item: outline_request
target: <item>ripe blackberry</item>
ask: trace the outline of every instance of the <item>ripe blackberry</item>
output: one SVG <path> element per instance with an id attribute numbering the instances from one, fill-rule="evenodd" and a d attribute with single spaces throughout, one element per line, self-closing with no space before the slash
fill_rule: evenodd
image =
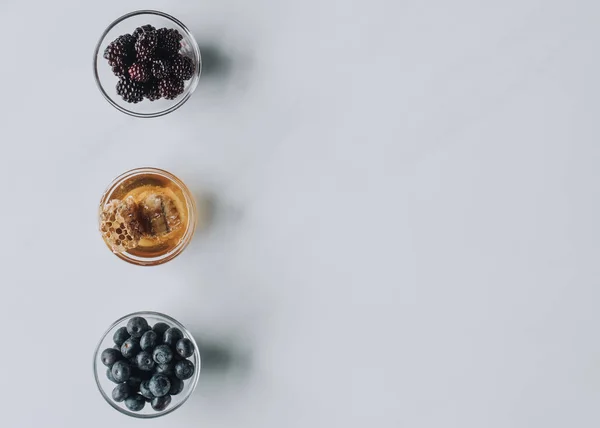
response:
<path id="1" fill-rule="evenodd" d="M 151 66 L 151 72 L 154 77 L 160 80 L 166 77 L 170 74 L 171 66 L 169 61 L 162 59 L 157 59 L 152 61 Z"/>
<path id="2" fill-rule="evenodd" d="M 139 82 L 146 82 L 151 79 L 151 74 L 149 66 L 145 63 L 135 62 L 128 70 L 131 80 Z"/>
<path id="3" fill-rule="evenodd" d="M 137 39 L 142 33 L 154 31 L 157 29 L 151 25 L 147 24 L 149 25 L 146 25 L 136 28 L 133 33 L 133 37 Z"/>
<path id="4" fill-rule="evenodd" d="M 140 34 L 135 44 L 135 49 L 137 56 L 137 61 L 147 61 L 151 60 L 155 53 L 158 43 L 158 39 L 156 31 L 148 31 Z"/>
<path id="5" fill-rule="evenodd" d="M 144 87 L 142 83 L 132 81 L 131 79 L 122 76 L 116 86 L 117 94 L 121 96 L 126 102 L 131 103 L 137 103 L 143 101 L 144 91 Z"/>
<path id="6" fill-rule="evenodd" d="M 184 91 L 184 81 L 174 76 L 168 76 L 168 77 L 159 81 L 158 85 L 160 94 L 163 98 L 171 100 L 182 94 Z"/>
<path id="7" fill-rule="evenodd" d="M 128 33 L 117 38 L 107 46 L 104 52 L 104 58 L 108 60 L 109 66 L 111 66 L 115 75 L 120 76 L 126 75 L 127 69 L 135 60 L 135 38 Z"/>
<path id="8" fill-rule="evenodd" d="M 153 101 L 157 100 L 161 98 L 161 95 L 158 82 L 157 80 L 152 80 L 144 85 L 144 94 L 145 98 L 151 101 Z"/>
<path id="9" fill-rule="evenodd" d="M 118 77 L 128 76 L 128 66 L 125 64 L 120 63 L 112 66 L 112 70 L 114 75 Z"/>
<path id="10" fill-rule="evenodd" d="M 179 55 L 173 59 L 171 69 L 171 73 L 176 77 L 180 79 L 187 80 L 191 79 L 193 76 L 195 71 L 195 67 L 194 63 L 191 58 Z"/>
<path id="11" fill-rule="evenodd" d="M 162 29 L 157 30 L 158 39 L 158 43 L 157 52 L 161 57 L 166 58 L 172 57 L 178 53 L 180 48 L 180 42 L 183 38 L 179 32 L 175 29 L 160 28 Z"/>
<path id="12" fill-rule="evenodd" d="M 104 52 L 104 58 L 107 59 L 110 65 L 113 63 L 130 58 L 134 52 L 135 39 L 130 34 L 126 34 L 116 38 L 116 39 L 107 46 Z"/>

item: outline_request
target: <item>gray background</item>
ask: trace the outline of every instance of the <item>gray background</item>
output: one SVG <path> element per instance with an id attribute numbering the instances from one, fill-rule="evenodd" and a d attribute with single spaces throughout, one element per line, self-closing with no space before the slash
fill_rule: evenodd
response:
<path id="1" fill-rule="evenodd" d="M 600 391 L 599 288 L 598 121 L 600 90 L 598 1 L 533 0 L 471 1 L 227 0 L 194 2 L 174 1 L 3 1 L 0 125 L 2 130 L 2 260 L 0 424 L 5 427 L 305 427 L 598 427 Z M 141 8 L 156 8 L 177 16 L 193 30 L 204 53 L 205 71 L 195 95 L 180 111 L 156 120 L 133 119 L 115 111 L 94 86 L 91 67 L 93 47 L 104 28 L 122 13 Z M 107 405 L 96 390 L 91 371 L 92 350 L 113 319 L 144 308 L 168 313 L 186 324 L 202 343 L 205 364 L 197 391 L 186 405 L 167 418 L 145 422 L 126 418 Z M 160 268 L 144 269 L 123 263 L 106 250 L 96 229 L 96 208 L 102 191 L 113 178 L 129 168 L 160 166 L 182 177 L 200 199 L 210 201 L 214 215 L 182 256 Z"/>

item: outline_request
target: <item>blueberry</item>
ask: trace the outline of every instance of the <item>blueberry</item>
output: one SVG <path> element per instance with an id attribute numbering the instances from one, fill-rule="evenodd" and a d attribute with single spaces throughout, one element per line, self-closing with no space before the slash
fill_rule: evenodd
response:
<path id="1" fill-rule="evenodd" d="M 166 364 L 157 364 L 155 367 L 155 373 L 158 374 L 164 374 L 170 377 L 174 376 L 175 374 L 175 363 L 176 362 L 172 361 L 170 363 Z"/>
<path id="2" fill-rule="evenodd" d="M 168 377 L 162 374 L 156 374 L 150 379 L 149 384 L 149 389 L 155 397 L 161 397 L 165 395 L 169 392 L 171 386 L 170 381 Z"/>
<path id="3" fill-rule="evenodd" d="M 171 377 L 170 379 L 171 383 L 171 387 L 169 391 L 170 396 L 171 395 L 176 395 L 182 392 L 184 388 L 184 381 L 175 377 Z"/>
<path id="4" fill-rule="evenodd" d="M 123 344 L 121 348 L 121 353 L 123 357 L 128 358 L 128 359 L 133 357 L 139 353 L 141 349 L 138 341 L 134 338 L 128 338 Z"/>
<path id="5" fill-rule="evenodd" d="M 137 355 L 139 355 L 139 354 L 135 355 L 135 356 L 128 359 L 129 363 L 132 368 L 138 368 L 138 366 Z"/>
<path id="6" fill-rule="evenodd" d="M 135 412 L 140 411 L 144 408 L 145 404 L 145 399 L 141 395 L 135 394 L 125 399 L 125 404 L 128 409 Z"/>
<path id="7" fill-rule="evenodd" d="M 192 342 L 188 338 L 185 338 L 181 339 L 177 342 L 175 347 L 177 352 L 181 357 L 188 358 L 192 356 L 194 352 L 194 346 Z"/>
<path id="8" fill-rule="evenodd" d="M 127 381 L 129 378 L 131 373 L 131 369 L 129 365 L 126 361 L 121 360 L 116 362 L 111 369 L 112 375 L 115 381 L 119 382 L 119 383 Z"/>
<path id="9" fill-rule="evenodd" d="M 158 343 L 158 337 L 157 333 L 151 330 L 150 330 L 146 332 L 145 332 L 140 339 L 140 343 L 141 349 L 145 351 L 154 348 Z"/>
<path id="10" fill-rule="evenodd" d="M 165 331 L 164 335 L 163 336 L 163 343 L 164 343 L 174 348 L 177 342 L 178 341 L 183 338 L 183 333 L 178 328 L 174 327 L 172 327 Z"/>
<path id="11" fill-rule="evenodd" d="M 140 338 L 148 329 L 149 331 L 149 326 L 147 322 L 144 318 L 140 317 L 133 317 L 128 321 L 127 326 L 127 332 L 133 337 Z"/>
<path id="12" fill-rule="evenodd" d="M 175 365 L 175 374 L 178 379 L 185 380 L 190 378 L 193 376 L 195 369 L 194 365 L 191 361 L 187 360 L 178 361 Z"/>
<path id="13" fill-rule="evenodd" d="M 130 335 L 127 331 L 127 327 L 120 327 L 120 328 L 116 330 L 113 336 L 113 340 L 116 345 L 120 347 L 130 336 Z"/>
<path id="14" fill-rule="evenodd" d="M 136 359 L 137 366 L 140 370 L 149 371 L 153 369 L 155 364 L 153 357 L 149 352 L 145 351 L 141 351 L 141 352 L 137 354 Z"/>
<path id="15" fill-rule="evenodd" d="M 130 386 L 126 383 L 122 383 L 117 385 L 116 385 L 112 392 L 112 396 L 113 400 L 117 402 L 121 402 L 125 400 L 126 398 L 130 396 L 131 392 Z"/>
<path id="16" fill-rule="evenodd" d="M 170 403 L 171 401 L 171 396 L 167 394 L 161 397 L 157 397 L 153 399 L 152 398 L 151 404 L 152 408 L 156 411 L 162 411 L 166 409 Z"/>
<path id="17" fill-rule="evenodd" d="M 138 392 L 142 381 L 142 379 L 136 375 L 138 374 L 133 372 L 128 380 L 127 383 L 130 387 L 132 392 Z"/>
<path id="18" fill-rule="evenodd" d="M 166 330 L 168 330 L 170 327 L 166 323 L 160 322 L 154 325 L 152 329 L 156 333 L 159 338 L 163 338 L 163 336 Z"/>
<path id="19" fill-rule="evenodd" d="M 168 364 L 173 358 L 173 352 L 169 346 L 163 344 L 156 347 L 153 352 L 153 357 L 155 362 L 159 364 Z"/>
<path id="20" fill-rule="evenodd" d="M 142 382 L 140 385 L 139 391 L 142 396 L 147 399 L 151 400 L 155 398 L 149 388 L 149 381 L 147 380 Z"/>
<path id="21" fill-rule="evenodd" d="M 104 365 L 108 367 L 113 365 L 116 361 L 120 360 L 122 357 L 120 352 L 112 348 L 108 348 L 103 351 L 101 355 L 101 360 Z"/>
<path id="22" fill-rule="evenodd" d="M 114 378 L 112 374 L 112 372 L 111 368 L 107 368 L 106 375 L 107 377 L 111 382 L 118 383 Z"/>

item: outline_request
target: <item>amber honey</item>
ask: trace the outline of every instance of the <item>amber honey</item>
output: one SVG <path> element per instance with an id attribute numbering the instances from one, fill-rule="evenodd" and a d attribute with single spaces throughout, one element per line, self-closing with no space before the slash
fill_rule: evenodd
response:
<path id="1" fill-rule="evenodd" d="M 154 264 L 163 263 L 165 257 L 169 260 L 179 253 L 189 241 L 194 230 L 196 213 L 193 198 L 185 185 L 176 177 L 165 171 L 148 168 L 131 171 L 118 178 L 104 195 L 100 210 L 113 200 L 133 200 L 139 208 L 139 220 L 140 228 L 143 232 L 136 247 L 120 253 L 115 251 L 120 258 L 139 264 Z M 101 226 L 105 242 L 111 248 L 111 243 Z M 154 206 L 147 201 L 158 201 L 164 202 Z M 156 209 L 156 213 L 151 212 Z"/>

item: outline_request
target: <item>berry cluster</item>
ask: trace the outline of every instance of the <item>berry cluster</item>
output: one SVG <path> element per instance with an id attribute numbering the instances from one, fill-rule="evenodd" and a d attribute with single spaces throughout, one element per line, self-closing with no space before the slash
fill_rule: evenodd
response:
<path id="1" fill-rule="evenodd" d="M 170 405 L 172 396 L 181 393 L 184 388 L 184 381 L 191 378 L 196 370 L 194 364 L 188 360 L 195 352 L 194 344 L 184 336 L 180 329 L 159 322 L 151 328 L 144 317 L 133 317 L 128 322 L 126 327 L 119 328 L 113 335 L 115 346 L 104 350 L 101 355 L 101 361 L 107 367 L 107 378 L 117 384 L 112 392 L 112 399 L 116 402 L 123 402 L 130 411 L 141 411 L 147 401 L 155 411 L 163 411 Z"/>
<path id="2" fill-rule="evenodd" d="M 104 57 L 108 62 L 113 72 L 119 79 L 116 88 L 117 94 L 129 103 L 139 103 L 145 98 L 152 101 L 162 98 L 171 100 L 176 98 L 184 92 L 184 81 L 192 78 L 196 70 L 193 60 L 179 53 L 182 36 L 176 29 L 156 28 L 150 25 L 146 25 L 135 29 L 133 33 L 120 36 L 108 45 L 104 53 Z"/>

